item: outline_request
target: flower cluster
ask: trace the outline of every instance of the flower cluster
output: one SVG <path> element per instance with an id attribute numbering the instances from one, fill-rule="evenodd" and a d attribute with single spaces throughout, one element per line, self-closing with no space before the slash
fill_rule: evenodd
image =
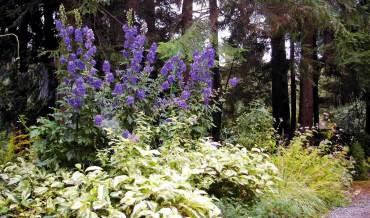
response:
<path id="1" fill-rule="evenodd" d="M 124 40 L 122 53 L 122 62 L 113 67 L 108 60 L 104 60 L 101 67 L 97 67 L 94 58 L 96 51 L 93 32 L 89 27 L 76 28 L 69 26 L 63 25 L 61 21 L 56 20 L 56 27 L 62 42 L 62 49 L 63 53 L 60 57 L 59 63 L 66 73 L 63 79 L 65 85 L 70 88 L 66 95 L 66 102 L 76 111 L 80 110 L 83 105 L 87 103 L 87 99 L 92 99 L 97 112 L 108 111 L 103 108 L 99 108 L 96 104 L 99 100 L 95 99 L 95 96 L 105 96 L 103 107 L 110 107 L 110 111 L 124 110 L 129 108 L 132 114 L 145 104 L 145 108 L 165 110 L 169 107 L 176 107 L 180 109 L 188 109 L 190 101 L 194 102 L 203 101 L 207 107 L 212 91 L 212 76 L 211 69 L 214 65 L 214 51 L 211 47 L 207 47 L 202 51 L 196 51 L 193 55 L 193 61 L 188 70 L 186 63 L 177 55 L 168 59 L 158 71 L 158 77 L 153 81 L 150 76 L 155 70 L 153 66 L 156 56 L 157 44 L 153 43 L 148 50 L 144 50 L 145 38 L 135 26 L 124 25 L 122 29 L 124 34 Z M 93 118 L 94 123 L 97 127 L 102 125 L 105 114 L 100 114 Z"/>

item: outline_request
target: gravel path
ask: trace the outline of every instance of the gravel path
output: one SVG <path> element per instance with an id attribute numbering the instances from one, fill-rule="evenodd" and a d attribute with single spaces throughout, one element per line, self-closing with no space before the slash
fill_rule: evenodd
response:
<path id="1" fill-rule="evenodd" d="M 345 207 L 340 207 L 333 210 L 328 214 L 327 218 L 370 218 L 370 181 L 363 181 L 361 182 L 355 182 L 353 186 L 354 195 L 352 203 L 349 206 Z"/>

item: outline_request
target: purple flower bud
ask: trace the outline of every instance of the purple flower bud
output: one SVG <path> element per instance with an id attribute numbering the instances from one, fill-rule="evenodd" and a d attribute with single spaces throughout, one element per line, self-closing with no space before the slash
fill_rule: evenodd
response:
<path id="1" fill-rule="evenodd" d="M 145 97 L 145 91 L 141 89 L 139 89 L 136 91 L 136 95 L 139 100 L 143 100 Z"/>
<path id="2" fill-rule="evenodd" d="M 73 61 L 77 59 L 77 55 L 75 53 L 71 53 L 69 57 L 71 61 L 72 59 Z"/>
<path id="3" fill-rule="evenodd" d="M 123 85 L 121 83 L 117 83 L 115 86 L 115 87 L 112 93 L 113 96 L 117 96 L 121 94 L 122 94 L 123 90 Z"/>
<path id="4" fill-rule="evenodd" d="M 81 105 L 81 98 L 79 97 L 75 97 L 77 98 L 71 98 L 67 99 L 67 103 L 74 109 L 78 109 Z"/>
<path id="5" fill-rule="evenodd" d="M 176 102 L 179 107 L 183 109 L 187 108 L 187 105 L 185 101 L 183 100 L 177 100 Z"/>
<path id="6" fill-rule="evenodd" d="M 64 65 L 66 62 L 66 57 L 65 59 L 64 55 L 61 55 L 59 61 L 61 65 Z"/>
<path id="7" fill-rule="evenodd" d="M 230 79 L 229 83 L 231 87 L 235 87 L 237 85 L 238 81 L 239 80 L 235 77 L 232 77 L 234 78 Z"/>
<path id="8" fill-rule="evenodd" d="M 109 73 L 110 71 L 110 65 L 108 61 L 106 59 L 103 64 L 102 70 L 104 71 L 102 72 Z"/>
<path id="9" fill-rule="evenodd" d="M 91 75 L 95 75 L 97 73 L 97 69 L 93 67 L 93 68 L 90 69 L 89 74 Z"/>
<path id="10" fill-rule="evenodd" d="M 171 84 L 174 82 L 174 76 L 173 75 L 169 75 L 167 79 L 168 83 Z"/>
<path id="11" fill-rule="evenodd" d="M 107 83 L 113 83 L 114 81 L 114 77 L 112 73 L 107 73 L 105 77 Z"/>
<path id="12" fill-rule="evenodd" d="M 181 97 L 184 99 L 188 99 L 190 96 L 190 92 L 186 90 L 182 91 Z"/>
<path id="13" fill-rule="evenodd" d="M 130 77 L 130 82 L 134 85 L 136 85 L 138 81 L 138 77 L 134 76 Z"/>
<path id="14" fill-rule="evenodd" d="M 76 72 L 76 66 L 74 61 L 68 61 L 67 70 L 68 72 L 72 74 Z"/>
<path id="15" fill-rule="evenodd" d="M 79 70 L 84 70 L 85 69 L 85 65 L 80 59 L 76 59 L 75 62 L 75 64 Z"/>
<path id="16" fill-rule="evenodd" d="M 67 47 L 70 46 L 71 46 L 71 41 L 69 37 L 68 36 L 64 38 L 64 43 Z"/>
<path id="17" fill-rule="evenodd" d="M 123 58 L 128 58 L 129 54 L 126 50 L 123 50 L 121 53 Z"/>
<path id="18" fill-rule="evenodd" d="M 80 28 L 76 28 L 74 32 L 75 37 L 75 41 L 78 43 L 83 43 L 83 37 L 82 32 Z"/>
<path id="19" fill-rule="evenodd" d="M 95 79 L 93 83 L 93 88 L 96 89 L 96 90 L 101 88 L 102 87 L 102 83 L 104 83 L 99 79 Z"/>
<path id="20" fill-rule="evenodd" d="M 74 33 L 74 30 L 73 26 L 68 26 L 67 29 L 68 34 L 70 35 Z"/>
<path id="21" fill-rule="evenodd" d="M 122 134 L 122 137 L 126 139 L 128 139 L 130 136 L 131 135 L 129 131 L 128 130 L 124 130 Z"/>
<path id="22" fill-rule="evenodd" d="M 145 66 L 144 68 L 144 72 L 149 74 L 150 73 L 154 70 L 154 68 L 150 66 Z"/>
<path id="23" fill-rule="evenodd" d="M 126 105 L 128 105 L 129 106 L 134 104 L 134 97 L 130 96 L 127 96 L 125 100 Z"/>
<path id="24" fill-rule="evenodd" d="M 79 55 L 81 55 L 83 53 L 83 49 L 80 47 L 78 48 L 77 49 L 76 54 Z"/>
<path id="25" fill-rule="evenodd" d="M 102 115 L 96 115 L 94 118 L 94 122 L 95 126 L 101 126 L 103 119 Z"/>
<path id="26" fill-rule="evenodd" d="M 164 91 L 168 89 L 170 85 L 169 85 L 168 81 L 166 81 L 162 83 L 161 86 L 161 90 Z"/>
<path id="27" fill-rule="evenodd" d="M 157 47 L 157 44 L 155 43 L 153 43 L 150 48 L 146 58 L 148 63 L 149 64 L 153 64 L 155 60 L 156 51 Z"/>
<path id="28" fill-rule="evenodd" d="M 95 60 L 91 60 L 91 62 L 90 62 L 92 66 L 95 66 L 96 65 L 96 61 Z"/>
<path id="29" fill-rule="evenodd" d="M 63 28 L 62 22 L 60 20 L 56 19 L 55 22 L 55 24 L 57 31 L 61 32 L 61 31 Z"/>

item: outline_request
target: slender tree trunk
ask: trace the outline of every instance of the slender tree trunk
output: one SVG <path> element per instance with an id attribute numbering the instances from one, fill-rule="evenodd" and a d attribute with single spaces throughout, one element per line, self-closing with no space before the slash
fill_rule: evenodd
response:
<path id="1" fill-rule="evenodd" d="M 370 134 L 370 93 L 366 93 L 365 95 L 366 107 L 366 121 L 365 132 L 368 134 Z"/>
<path id="2" fill-rule="evenodd" d="M 317 38 L 316 32 L 313 37 L 313 42 L 312 46 L 313 52 L 313 61 L 312 63 L 314 72 L 313 73 L 313 105 L 314 121 L 314 125 L 317 125 L 318 127 L 319 121 L 319 84 L 320 72 L 320 68 L 318 58 Z"/>
<path id="3" fill-rule="evenodd" d="M 192 24 L 193 18 L 192 20 L 193 10 L 193 0 L 183 0 L 182 9 L 182 29 L 183 35 L 185 32 Z"/>
<path id="4" fill-rule="evenodd" d="M 293 37 L 291 37 L 290 44 L 290 61 L 291 61 L 290 66 L 290 70 L 291 90 L 291 133 L 293 136 L 295 129 L 296 131 L 296 121 L 297 123 L 296 116 L 296 93 L 297 89 L 296 80 L 295 59 L 295 43 Z"/>
<path id="5" fill-rule="evenodd" d="M 147 37 L 151 43 L 152 42 L 157 41 L 156 36 L 155 19 L 156 21 L 155 12 L 155 4 L 154 0 L 144 0 L 143 3 L 144 4 L 143 11 L 143 15 L 144 19 L 147 24 L 148 31 L 147 33 Z"/>
<path id="6" fill-rule="evenodd" d="M 299 122 L 302 127 L 307 127 L 311 128 L 313 124 L 313 71 L 314 71 L 312 62 L 313 52 L 312 48 L 314 36 L 311 28 L 306 24 L 306 30 L 303 37 L 302 43 L 302 52 L 301 71 L 300 94 L 300 103 Z"/>
<path id="7" fill-rule="evenodd" d="M 222 106 L 220 101 L 221 87 L 221 78 L 219 66 L 215 66 L 213 70 L 213 90 L 216 95 L 214 101 L 215 99 L 215 103 L 219 108 L 219 110 L 213 113 L 213 122 L 214 126 L 212 129 L 212 136 L 214 141 L 220 141 L 221 127 L 222 110 Z M 209 0 L 210 16 L 210 21 L 212 36 L 211 41 L 216 54 L 215 58 L 216 62 L 217 63 L 219 59 L 218 54 L 218 22 L 217 22 L 219 11 L 218 12 L 217 0 Z"/>
<path id="8" fill-rule="evenodd" d="M 271 62 L 272 86 L 272 104 L 273 116 L 275 119 L 275 127 L 281 135 L 281 133 L 289 134 L 290 115 L 289 106 L 288 80 L 288 67 L 286 57 L 285 44 L 285 40 L 284 33 L 279 32 L 272 37 L 271 40 L 272 55 Z"/>
<path id="9" fill-rule="evenodd" d="M 54 2 L 55 1 L 46 1 L 44 7 L 44 33 L 45 37 L 44 46 L 46 50 L 52 50 L 56 49 L 58 45 L 55 32 L 54 21 L 53 16 L 54 12 L 58 9 L 59 4 Z M 55 67 L 53 61 L 53 59 L 48 57 L 49 56 L 45 56 L 45 63 L 47 63 L 47 68 L 49 76 L 48 77 L 49 81 L 48 82 L 49 99 L 48 106 L 45 110 L 45 114 L 52 112 L 51 107 L 55 106 L 56 96 L 56 91 L 58 84 L 55 72 Z"/>

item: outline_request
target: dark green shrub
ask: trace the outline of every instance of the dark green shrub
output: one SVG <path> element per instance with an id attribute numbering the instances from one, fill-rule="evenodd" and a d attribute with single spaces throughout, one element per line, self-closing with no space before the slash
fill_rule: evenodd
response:
<path id="1" fill-rule="evenodd" d="M 360 143 L 356 142 L 351 147 L 350 153 L 353 158 L 354 158 L 355 162 L 354 166 L 355 172 L 354 179 L 360 180 L 364 180 L 368 178 L 368 176 L 367 174 L 369 169 L 367 163 L 364 150 Z"/>
<path id="2" fill-rule="evenodd" d="M 37 125 L 30 127 L 30 136 L 33 143 L 31 149 L 39 158 L 39 164 L 51 167 L 66 166 L 71 167 L 78 163 L 90 165 L 97 161 L 95 155 L 98 149 L 104 148 L 107 144 L 106 139 L 101 129 L 94 126 L 93 121 L 90 117 L 82 113 L 78 118 L 72 113 L 55 111 L 55 113 L 51 115 L 51 119 L 45 118 L 39 118 Z"/>
<path id="3" fill-rule="evenodd" d="M 236 141 L 240 144 L 248 148 L 259 147 L 271 152 L 275 150 L 276 142 L 274 138 L 273 118 L 267 108 L 259 102 L 254 102 L 256 103 L 251 104 L 250 110 L 237 118 L 236 125 L 236 130 L 235 130 L 237 137 Z"/>

